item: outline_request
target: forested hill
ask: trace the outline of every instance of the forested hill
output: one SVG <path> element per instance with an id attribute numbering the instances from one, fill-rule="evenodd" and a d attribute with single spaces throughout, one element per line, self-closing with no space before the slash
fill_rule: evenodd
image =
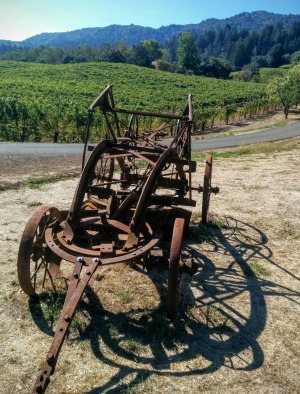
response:
<path id="1" fill-rule="evenodd" d="M 300 21 L 300 15 L 288 15 L 276 14 L 264 11 L 256 11 L 251 13 L 245 12 L 240 14 L 226 19 L 208 19 L 197 24 L 163 26 L 157 29 L 134 25 L 112 25 L 105 27 L 86 28 L 69 32 L 53 33 L 44 33 L 28 38 L 22 42 L 4 41 L 0 40 L 0 44 L 10 45 L 17 45 L 23 47 L 53 46 L 58 47 L 68 46 L 72 47 L 84 44 L 94 47 L 100 47 L 104 44 L 124 43 L 128 45 L 134 45 L 144 40 L 155 39 L 161 44 L 186 31 L 190 31 L 199 34 L 209 30 L 215 30 L 228 25 L 237 29 L 258 30 L 269 23 L 273 25 L 280 23 L 284 28 L 288 27 L 295 21 Z M 201 13 L 198 18 L 201 19 Z"/>

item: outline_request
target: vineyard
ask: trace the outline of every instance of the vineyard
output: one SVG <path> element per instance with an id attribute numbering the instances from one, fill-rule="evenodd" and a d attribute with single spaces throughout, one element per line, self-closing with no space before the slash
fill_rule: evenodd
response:
<path id="1" fill-rule="evenodd" d="M 138 110 L 169 113 L 180 113 L 185 106 L 187 94 L 193 93 L 194 120 L 198 129 L 203 130 L 213 126 L 216 120 L 229 121 L 232 116 L 245 116 L 270 109 L 273 105 L 265 94 L 268 77 L 264 77 L 264 83 L 246 83 L 234 80 L 223 80 L 198 76 L 189 76 L 165 72 L 126 64 L 102 63 L 88 63 L 61 65 L 52 65 L 18 62 L 0 61 L 0 141 L 28 141 L 79 142 L 83 141 L 87 116 L 87 108 L 107 84 L 113 85 L 116 106 L 120 108 L 134 108 Z M 92 131 L 93 139 L 103 136 L 104 127 L 95 116 Z"/>

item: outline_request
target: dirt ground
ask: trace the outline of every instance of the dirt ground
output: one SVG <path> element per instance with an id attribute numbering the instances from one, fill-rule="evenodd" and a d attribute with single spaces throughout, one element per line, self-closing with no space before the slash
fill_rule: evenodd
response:
<path id="1" fill-rule="evenodd" d="M 300 325 L 300 182 L 299 178 L 300 158 L 300 138 L 293 140 L 294 149 L 285 151 L 215 160 L 213 171 L 213 184 L 220 187 L 220 193 L 211 199 L 211 225 L 206 227 L 192 224 L 191 231 L 184 244 L 184 254 L 193 256 L 198 268 L 193 278 L 183 275 L 179 318 L 173 326 L 165 317 L 164 306 L 166 287 L 166 272 L 155 269 L 143 270 L 139 267 L 124 265 L 102 268 L 92 281 L 82 302 L 69 336 L 63 346 L 56 369 L 47 391 L 48 394 L 116 393 L 299 393 Z M 60 209 L 69 207 L 77 182 L 75 178 L 43 186 L 34 190 L 25 187 L 0 192 L 0 245 L 1 249 L 0 276 L 1 347 L 0 370 L 0 393 L 29 393 L 50 346 L 57 313 L 55 308 L 60 299 L 32 301 L 20 290 L 16 273 L 16 263 L 19 243 L 23 229 L 34 208 L 40 204 L 55 205 Z M 202 181 L 204 166 L 199 162 L 195 185 Z M 192 218 L 197 222 L 201 205 L 201 194 Z M 77 169 L 77 164 L 72 161 L 72 171 Z M 69 163 L 63 162 L 66 170 Z"/>

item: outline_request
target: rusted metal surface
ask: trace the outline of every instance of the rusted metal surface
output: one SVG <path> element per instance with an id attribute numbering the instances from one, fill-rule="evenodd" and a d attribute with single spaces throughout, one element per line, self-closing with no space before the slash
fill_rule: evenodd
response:
<path id="1" fill-rule="evenodd" d="M 47 387 L 56 364 L 60 350 L 75 312 L 78 303 L 82 296 L 85 289 L 93 274 L 97 268 L 100 260 L 96 258 L 89 266 L 80 280 L 79 281 L 79 276 L 84 260 L 79 258 L 74 266 L 73 274 L 70 280 L 70 285 L 67 294 L 65 303 L 58 322 L 56 332 L 45 361 L 43 367 L 39 373 L 33 389 L 33 393 L 43 393 Z"/>
<path id="2" fill-rule="evenodd" d="M 181 115 L 157 113 L 116 108 L 111 86 L 108 86 L 97 98 L 88 109 L 89 115 L 82 165 L 82 173 L 68 212 L 60 211 L 56 207 L 46 206 L 37 208 L 27 223 L 21 241 L 18 259 L 18 272 L 20 284 L 25 293 L 30 296 L 37 295 L 42 290 L 55 291 L 55 277 L 62 259 L 74 264 L 74 269 L 70 281 L 64 305 L 48 355 L 34 387 L 33 393 L 41 393 L 45 391 L 55 367 L 59 352 L 79 301 L 94 272 L 103 265 L 114 264 L 122 262 L 147 263 L 152 249 L 160 243 L 161 239 L 171 233 L 170 228 L 174 227 L 170 247 L 167 305 L 168 316 L 172 319 L 176 317 L 178 302 L 178 279 L 181 271 L 192 271 L 193 267 L 184 263 L 181 258 L 181 247 L 184 231 L 189 225 L 190 212 L 186 208 L 197 205 L 192 196 L 192 191 L 203 192 L 202 221 L 207 223 L 210 194 L 219 191 L 211 186 L 212 156 L 207 157 L 205 168 L 204 185 L 196 187 L 192 185 L 192 175 L 196 170 L 196 162 L 191 161 L 192 95 L 188 96 L 186 107 Z M 106 126 L 106 138 L 94 146 L 88 145 L 91 120 L 95 110 L 101 110 Z M 81 275 L 84 266 L 86 272 Z M 163 140 L 168 137 L 168 144 Z"/>
<path id="3" fill-rule="evenodd" d="M 59 218 L 59 212 L 57 208 L 49 206 L 41 206 L 36 209 L 25 227 L 21 240 L 19 249 L 17 269 L 19 282 L 21 287 L 26 294 L 30 296 L 35 296 L 39 287 L 44 287 L 46 281 L 49 282 L 55 291 L 55 288 L 53 280 L 58 272 L 60 260 L 62 260 L 48 248 L 45 242 L 45 232 L 46 228 L 50 228 Z"/>
<path id="4" fill-rule="evenodd" d="M 212 193 L 217 194 L 219 193 L 219 188 L 217 187 L 212 187 L 211 183 L 212 175 L 212 157 L 213 156 L 209 155 L 206 157 L 204 178 L 203 187 L 201 191 L 203 192 L 202 205 L 202 222 L 205 223 L 209 222 L 208 221 L 209 207 L 210 200 L 210 196 Z"/>
<path id="5" fill-rule="evenodd" d="M 171 244 L 170 253 L 169 266 L 168 277 L 167 300 L 167 314 L 170 319 L 174 319 L 176 317 L 179 300 L 179 289 L 178 285 L 179 277 L 179 267 L 181 256 L 181 248 L 184 230 L 184 218 L 177 218 L 175 221 Z"/>

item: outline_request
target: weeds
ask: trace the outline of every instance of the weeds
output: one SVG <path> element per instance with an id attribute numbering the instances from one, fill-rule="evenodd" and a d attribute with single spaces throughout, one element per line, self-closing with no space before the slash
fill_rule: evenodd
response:
<path id="1" fill-rule="evenodd" d="M 17 280 L 13 280 L 10 282 L 11 286 L 15 286 L 13 287 L 19 286 L 19 284 Z"/>
<path id="2" fill-rule="evenodd" d="M 226 325 L 228 318 L 224 315 L 223 311 L 219 308 L 214 306 L 209 306 L 207 309 L 206 313 L 205 315 L 207 320 L 207 324 L 214 327 L 222 327 L 226 326 Z"/>
<path id="3" fill-rule="evenodd" d="M 209 305 L 203 307 L 197 308 L 195 307 L 190 310 L 191 315 L 199 321 L 206 325 L 206 326 L 211 328 L 226 329 L 230 328 L 233 329 L 234 325 L 227 315 L 224 312 L 221 308 L 213 305 Z"/>
<path id="4" fill-rule="evenodd" d="M 145 387 L 142 386 L 148 385 L 149 373 L 150 372 L 139 372 L 138 376 L 130 383 L 125 384 L 127 383 L 118 384 L 118 392 L 122 394 L 137 394 L 143 392 Z"/>
<path id="5" fill-rule="evenodd" d="M 55 293 L 51 292 L 47 293 L 46 292 L 41 294 L 40 299 L 41 304 L 44 314 L 45 319 L 52 325 L 53 325 L 55 321 L 57 321 L 60 315 L 64 302 L 65 295 L 60 293 Z"/>
<path id="6" fill-rule="evenodd" d="M 243 185 L 245 184 L 241 185 L 242 189 L 247 192 L 251 192 L 252 191 L 264 189 L 266 187 L 259 185 Z"/>
<path id="7" fill-rule="evenodd" d="M 64 305 L 65 297 L 65 293 L 53 292 L 45 292 L 40 294 L 39 300 L 44 317 L 44 318 L 48 323 L 49 327 L 54 327 L 58 320 L 62 311 Z M 84 302 L 85 301 L 81 300 L 78 305 L 75 313 L 70 325 L 69 339 L 75 339 L 83 333 L 90 321 L 89 316 L 85 310 Z"/>
<path id="8" fill-rule="evenodd" d="M 111 324 L 110 324 L 108 329 L 109 331 L 109 335 L 113 338 L 115 338 L 119 336 L 120 335 L 118 329 L 115 325 Z"/>
<path id="9" fill-rule="evenodd" d="M 213 216 L 207 225 L 213 229 L 218 229 L 226 228 L 226 224 L 224 220 L 218 217 L 214 216 L 214 218 Z"/>
<path id="10" fill-rule="evenodd" d="M 297 229 L 288 221 L 284 221 L 283 225 L 281 226 L 279 230 L 279 234 L 280 238 L 290 238 L 295 239 L 295 240 L 300 238 L 300 233 L 299 229 Z"/>
<path id="11" fill-rule="evenodd" d="M 191 217 L 191 222 L 196 223 L 198 223 L 201 219 L 201 212 L 199 211 L 193 211 Z"/>
<path id="12" fill-rule="evenodd" d="M 259 263 L 257 262 L 250 262 L 248 266 L 245 271 L 245 275 L 249 277 L 254 276 L 268 276 L 272 273 L 270 271 Z"/>
<path id="13" fill-rule="evenodd" d="M 0 192 L 6 192 L 4 191 L 19 189 L 21 184 L 21 183 L 17 182 L 19 183 L 10 183 L 6 182 L 8 183 L 0 183 Z"/>
<path id="14" fill-rule="evenodd" d="M 133 385 L 128 385 L 122 384 L 124 385 L 119 385 L 119 389 L 121 394 L 137 394 L 139 391 L 137 387 L 136 388 L 137 384 Z"/>
<path id="15" fill-rule="evenodd" d="M 55 183 L 64 180 L 70 179 L 76 177 L 76 175 L 72 175 L 68 174 L 62 175 L 46 174 L 45 176 L 41 177 L 29 177 L 27 181 L 21 181 L 13 183 L 8 182 L 2 183 L 0 183 L 0 193 L 3 192 L 11 190 L 18 190 L 22 188 L 23 187 L 28 187 L 31 189 L 37 189 L 42 186 L 51 183 Z M 36 203 L 37 205 L 41 203 Z"/>
<path id="16" fill-rule="evenodd" d="M 192 234 L 197 241 L 201 243 L 208 242 L 214 242 L 219 239 L 221 229 L 226 228 L 226 224 L 225 223 L 221 218 L 215 217 L 211 217 L 211 218 L 207 224 L 200 223 L 198 227 L 192 230 Z"/>
<path id="17" fill-rule="evenodd" d="M 29 208 L 32 208 L 43 205 L 43 203 L 39 202 L 32 202 L 27 205 Z"/>
<path id="18" fill-rule="evenodd" d="M 132 300 L 132 296 L 129 290 L 119 290 L 114 294 L 120 298 L 122 302 L 127 303 L 128 303 Z"/>
<path id="19" fill-rule="evenodd" d="M 132 338 L 122 341 L 123 348 L 131 353 L 140 353 L 143 347 L 141 343 L 141 342 L 136 339 Z"/>
<path id="20" fill-rule="evenodd" d="M 63 178 L 65 179 L 65 177 L 61 177 L 62 176 L 56 175 L 47 174 L 43 177 L 29 177 L 28 180 L 28 187 L 31 189 L 36 189 L 46 184 L 53 183 L 60 181 Z"/>
<path id="21" fill-rule="evenodd" d="M 11 294 L 8 294 L 3 296 L 4 301 L 5 301 L 7 302 L 11 300 L 12 296 Z"/>

